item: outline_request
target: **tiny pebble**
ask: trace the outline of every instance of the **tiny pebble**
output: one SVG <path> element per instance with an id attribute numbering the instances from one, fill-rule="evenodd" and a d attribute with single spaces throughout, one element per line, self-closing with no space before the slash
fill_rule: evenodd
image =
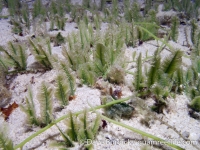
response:
<path id="1" fill-rule="evenodd" d="M 184 139 L 188 139 L 188 138 L 190 135 L 190 133 L 186 131 L 185 130 L 182 134 L 182 135 Z"/>

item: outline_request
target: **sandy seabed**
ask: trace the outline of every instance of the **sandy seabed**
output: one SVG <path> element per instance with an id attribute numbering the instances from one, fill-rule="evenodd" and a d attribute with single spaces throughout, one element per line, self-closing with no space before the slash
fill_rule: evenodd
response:
<path id="1" fill-rule="evenodd" d="M 176 96 L 175 98 L 167 98 L 169 109 L 165 110 L 163 114 L 157 114 L 157 118 L 150 122 L 148 127 L 141 123 L 140 121 L 144 114 L 138 115 L 140 114 L 134 115 L 130 120 L 120 119 L 119 121 L 136 128 L 159 137 L 171 143 L 176 144 L 188 150 L 192 150 L 196 149 L 194 145 L 200 149 L 200 121 L 189 117 L 187 104 L 190 102 L 185 94 Z M 93 143 L 95 150 L 105 149 L 120 150 L 133 150 L 140 149 L 146 146 L 150 149 L 169 149 L 164 146 L 160 147 L 155 145 L 163 145 L 160 143 L 141 136 L 135 133 L 116 125 L 107 122 L 107 127 L 102 128 L 94 141 L 88 140 L 88 144 Z M 16 102 L 18 104 L 25 104 L 25 96 L 27 96 L 27 92 L 26 90 L 34 77 L 34 82 L 31 86 L 33 91 L 35 105 L 37 109 L 36 112 L 39 113 L 39 104 L 36 98 L 38 88 L 41 84 L 42 81 L 44 81 L 51 84 L 56 76 L 56 70 L 51 70 L 44 73 L 37 73 L 19 74 L 13 79 L 9 86 L 12 96 L 10 103 Z M 100 97 L 101 93 L 98 89 L 92 88 L 84 85 L 81 87 L 77 87 L 75 95 L 77 97 L 72 101 L 66 107 L 60 111 L 54 112 L 54 117 L 58 118 L 66 114 L 70 111 L 75 112 L 83 109 L 87 107 L 101 105 Z M 31 135 L 41 128 L 36 127 L 29 131 L 27 131 L 28 127 L 26 124 L 26 115 L 18 108 L 14 110 L 7 121 L 9 137 L 13 140 L 15 146 Z M 59 132 L 55 126 L 53 126 L 23 146 L 23 150 L 28 150 L 33 149 L 40 150 L 44 150 L 57 149 L 55 148 L 49 147 L 52 137 L 56 137 L 60 140 Z M 32 33 L 26 35 L 22 37 L 15 35 L 10 31 L 12 27 L 9 23 L 9 19 L 0 19 L 0 45 L 5 46 L 9 41 L 13 41 L 16 39 L 22 41 L 31 36 Z M 130 57 L 135 50 L 139 55 L 140 51 L 145 56 L 147 50 L 149 56 L 152 56 L 157 47 L 155 46 L 158 42 L 152 40 L 143 43 L 143 44 L 134 48 L 130 47 L 126 48 L 126 56 Z M 183 43 L 186 42 L 184 31 L 185 26 L 180 25 L 179 30 L 179 34 L 177 43 L 170 41 L 171 46 L 175 48 L 180 49 L 185 52 L 189 51 L 188 47 L 183 46 Z M 133 77 L 130 75 L 126 75 L 126 84 L 121 87 L 123 97 L 131 96 L 132 94 L 127 85 L 133 82 Z M 76 30 L 76 24 L 67 22 L 65 27 L 65 31 L 60 31 L 65 38 L 71 32 Z M 58 56 L 62 57 L 61 53 L 62 49 L 61 47 L 52 47 L 53 54 L 58 54 Z M 191 60 L 184 58 L 182 62 L 190 66 Z M 162 53 L 162 58 L 168 55 L 170 51 L 164 50 Z M 65 125 L 61 122 L 57 124 L 61 129 L 65 129 Z M 31 54 L 28 59 L 28 64 L 32 64 L 33 59 Z M 5 122 L 2 114 L 0 117 L 0 125 Z M 76 144 L 72 149 L 81 149 L 80 144 Z M 54 99 L 53 104 L 55 108 L 60 105 Z M 150 104 L 154 101 L 150 98 L 145 102 Z M 107 24 L 103 23 L 102 29 L 106 30 Z M 59 31 L 54 31 L 48 34 L 56 35 Z M 181 138 L 186 136 L 186 139 Z M 190 29 L 188 26 L 188 33 Z"/>

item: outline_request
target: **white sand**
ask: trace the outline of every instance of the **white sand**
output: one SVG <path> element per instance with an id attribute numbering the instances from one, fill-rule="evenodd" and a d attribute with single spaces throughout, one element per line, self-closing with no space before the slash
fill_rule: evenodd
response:
<path id="1" fill-rule="evenodd" d="M 141 112 L 141 114 L 134 115 L 130 120 L 119 120 L 122 122 L 133 127 L 154 135 L 167 140 L 173 140 L 173 142 L 180 142 L 179 144 L 174 143 L 188 150 L 196 149 L 190 144 L 183 144 L 183 140 L 173 129 L 177 130 L 181 134 L 188 134 L 188 140 L 195 141 L 200 150 L 200 122 L 192 118 L 188 114 L 188 110 L 187 105 L 189 101 L 185 95 L 177 95 L 175 99 L 171 98 L 167 99 L 169 106 L 169 110 L 162 114 L 156 116 L 174 128 L 168 128 L 167 124 L 162 124 L 161 121 L 154 118 L 148 127 L 140 123 L 140 119 L 144 117 L 145 112 Z M 127 150 L 139 149 L 145 145 L 137 142 L 140 140 L 144 142 L 144 140 L 150 140 L 121 127 L 108 123 L 105 129 L 101 129 L 96 139 L 96 143 L 93 145 L 95 150 L 105 149 L 120 150 L 120 149 Z M 17 75 L 11 83 L 10 88 L 12 95 L 11 103 L 15 101 L 18 104 L 25 105 L 25 96 L 27 96 L 27 86 L 31 85 L 33 90 L 34 98 L 34 102 L 37 109 L 36 111 L 39 115 L 39 104 L 36 97 L 38 88 L 43 80 L 48 83 L 53 87 L 54 86 L 52 82 L 55 78 L 57 72 L 54 70 L 43 73 L 27 74 Z M 100 105 L 100 90 L 85 86 L 76 88 L 76 98 L 69 103 L 61 112 L 56 112 L 53 114 L 55 118 L 59 118 L 70 111 L 75 112 L 91 107 L 88 104 L 92 106 Z M 10 116 L 7 124 L 9 128 L 9 136 L 13 141 L 15 146 L 31 135 L 40 129 L 39 127 L 30 128 L 33 130 L 31 131 L 26 131 L 29 128 L 26 124 L 26 116 L 18 107 Z M 56 148 L 48 147 L 52 140 L 45 140 L 50 136 L 54 136 L 60 138 L 58 135 L 59 132 L 55 126 L 52 127 L 26 144 L 23 148 L 23 150 L 33 149 L 42 150 L 48 150 Z M 9 19 L 2 19 L 0 22 L 0 45 L 6 45 L 7 42 L 15 39 L 11 31 L 11 25 L 8 23 Z M 131 56 L 135 50 L 139 55 L 140 51 L 144 56 L 147 50 L 150 57 L 155 52 L 157 42 L 153 40 L 145 43 L 135 48 L 126 48 L 126 56 Z M 183 46 L 183 44 L 186 40 L 184 34 L 184 30 L 185 26 L 180 26 L 179 31 L 179 35 L 177 43 L 171 41 L 169 42 L 174 48 L 183 50 L 184 52 L 188 51 L 188 47 Z M 76 29 L 73 27 L 77 26 L 73 23 L 67 23 L 65 29 L 62 33 L 65 36 Z M 130 96 L 131 93 L 127 85 L 122 88 L 123 97 Z M 57 53 L 61 58 L 61 47 L 53 47 L 53 53 Z M 131 75 L 126 75 L 126 82 L 130 84 L 133 79 Z M 184 58 L 182 62 L 190 66 L 191 61 L 188 59 Z M 169 51 L 165 50 L 161 53 L 163 58 L 169 54 Z M 58 103 L 54 98 L 53 101 L 54 109 L 58 107 Z M 65 125 L 62 122 L 58 124 L 62 129 L 65 129 Z M 0 125 L 5 121 L 2 115 L 0 117 Z M 148 99 L 145 103 L 152 103 L 152 99 Z M 122 143 L 126 139 L 130 139 L 129 143 Z M 80 145 L 77 144 L 73 149 L 79 149 Z M 30 84 L 33 77 L 35 84 Z M 48 34 L 55 34 L 58 32 L 54 31 Z M 29 56 L 29 64 L 33 56 Z M 149 149 L 158 149 L 160 148 L 152 147 Z M 14 36 L 23 40 L 23 37 Z M 111 141 L 115 143 L 111 145 Z"/>

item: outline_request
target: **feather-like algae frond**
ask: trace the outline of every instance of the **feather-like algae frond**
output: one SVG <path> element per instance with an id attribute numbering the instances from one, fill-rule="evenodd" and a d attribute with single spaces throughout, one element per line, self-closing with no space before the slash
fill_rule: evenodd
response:
<path id="1" fill-rule="evenodd" d="M 106 54 L 108 54 L 106 47 L 102 44 L 100 43 L 98 43 L 96 47 L 96 49 L 94 53 L 94 59 L 96 68 L 98 71 L 99 72 L 102 74 L 104 74 L 106 71 L 107 66 L 108 68 L 108 62 L 107 64 L 106 57 L 107 57 Z"/>
<path id="2" fill-rule="evenodd" d="M 4 1 L 5 3 L 5 5 L 6 3 L 9 9 L 9 12 L 11 16 L 14 16 L 19 13 L 21 4 L 20 0 L 8 0 Z M 0 2 L 3 3 L 3 1 Z"/>
<path id="3" fill-rule="evenodd" d="M 191 40 L 194 45 L 197 45 L 198 39 L 197 40 L 198 29 L 198 25 L 195 19 L 192 19 L 191 22 Z"/>
<path id="4" fill-rule="evenodd" d="M 67 126 L 67 130 L 66 132 L 68 136 L 69 136 L 72 141 L 77 141 L 82 142 L 88 139 L 89 139 L 93 140 L 98 131 L 101 119 L 100 115 L 97 114 L 95 119 L 93 123 L 90 123 L 88 120 L 88 112 L 86 108 L 83 113 L 78 116 L 78 117 L 73 115 L 70 111 L 69 114 L 69 118 L 65 121 Z"/>
<path id="5" fill-rule="evenodd" d="M 69 89 L 68 85 L 69 86 L 65 79 L 64 80 L 64 76 L 63 74 L 59 74 L 56 79 L 56 87 L 55 92 L 54 94 L 56 98 L 60 101 L 63 106 L 66 106 L 68 104 L 69 94 Z"/>
<path id="6" fill-rule="evenodd" d="M 68 65 L 63 62 L 60 62 L 60 65 L 61 69 L 65 74 L 69 84 L 70 90 L 70 94 L 72 97 L 75 93 L 76 88 L 75 84 L 75 80 L 70 71 L 69 67 L 67 66 Z"/>
<path id="7" fill-rule="evenodd" d="M 154 56 L 153 62 L 151 67 L 150 68 L 148 72 L 147 83 L 148 88 L 149 88 L 156 82 L 158 78 L 158 74 L 160 66 L 161 60 L 160 56 Z"/>
<path id="8" fill-rule="evenodd" d="M 75 45 L 74 48 L 76 49 L 72 50 L 67 51 L 69 50 L 67 50 L 63 47 L 62 53 L 65 58 L 66 58 L 69 65 L 72 70 L 76 71 L 79 67 L 79 65 L 86 63 L 89 59 L 87 52 L 83 50 L 80 51 L 79 47 L 80 48 L 78 45 Z"/>
<path id="9" fill-rule="evenodd" d="M 191 100 L 190 106 L 192 109 L 198 112 L 200 112 L 200 96 L 195 97 L 192 101 Z"/>
<path id="10" fill-rule="evenodd" d="M 45 9 L 43 5 L 42 6 L 42 1 L 40 0 L 36 0 L 33 5 L 33 9 L 32 14 L 33 19 L 35 19 L 37 17 L 42 16 L 43 17 L 45 14 Z M 42 19 L 44 18 L 40 18 Z"/>
<path id="11" fill-rule="evenodd" d="M 130 21 L 130 23 L 133 19 L 134 22 L 139 22 L 141 19 L 142 18 L 140 12 L 140 7 L 138 3 L 136 2 L 135 1 L 132 5 L 131 9 L 131 13 L 130 11 L 132 18 Z"/>
<path id="12" fill-rule="evenodd" d="M 5 62 L 7 63 L 3 63 L 7 66 L 11 65 L 12 66 L 17 70 L 26 70 L 27 62 L 26 64 L 27 56 L 27 55 L 24 49 L 21 45 L 14 44 L 11 42 L 9 42 L 8 45 L 9 49 L 6 49 L 1 46 L 0 47 L 0 51 L 4 52 L 5 55 L 8 59 L 9 60 Z"/>
<path id="13" fill-rule="evenodd" d="M 76 70 L 77 69 L 77 65 L 76 60 L 74 56 L 77 55 L 72 51 L 68 51 L 63 45 L 62 52 L 63 56 L 65 57 L 68 62 L 68 63 L 73 70 Z M 69 37 L 68 39 L 70 39 Z M 69 43 L 70 45 L 70 42 Z"/>
<path id="14" fill-rule="evenodd" d="M 23 71 L 24 70 L 25 70 L 27 66 L 26 59 L 27 61 L 27 55 L 25 51 L 22 47 L 23 46 L 19 45 L 19 56 L 20 60 L 19 58 L 21 66 L 23 67 L 21 67 Z"/>
<path id="15" fill-rule="evenodd" d="M 6 82 L 6 77 L 5 79 L 6 75 L 5 73 L 6 71 L 4 67 L 1 63 L 1 58 L 0 61 L 0 86 L 5 84 Z"/>
<path id="16" fill-rule="evenodd" d="M 165 91 L 164 91 L 163 87 L 157 84 L 151 88 L 152 95 L 153 93 L 155 95 L 157 100 L 159 100 L 163 101 L 162 96 L 163 96 Z"/>
<path id="17" fill-rule="evenodd" d="M 140 53 L 138 57 L 136 63 L 137 61 L 137 65 L 136 69 L 137 69 L 135 73 L 135 80 L 134 84 L 136 92 L 137 91 L 139 91 L 141 87 L 140 84 L 141 86 L 142 78 L 143 78 L 142 75 L 142 54 Z"/>
<path id="18" fill-rule="evenodd" d="M 93 86 L 95 83 L 96 79 L 96 75 L 93 70 L 94 70 L 94 65 L 91 63 L 87 63 L 80 65 L 80 66 L 77 73 L 78 73 L 78 76 L 81 80 L 83 84 L 88 84 L 86 85 Z"/>
<path id="19" fill-rule="evenodd" d="M 68 128 L 66 132 L 69 137 L 74 141 L 78 141 L 78 127 L 77 120 L 76 116 L 72 116 L 74 115 L 70 112 L 69 113 L 69 120 L 68 118 L 65 122 L 67 126 L 67 128 Z"/>
<path id="20" fill-rule="evenodd" d="M 193 57 L 192 64 L 192 65 L 194 69 L 197 73 L 200 73 L 200 57 L 198 56 L 194 58 Z"/>
<path id="21" fill-rule="evenodd" d="M 178 35 L 179 19 L 177 17 L 173 17 L 172 20 L 171 33 L 171 37 L 173 41 L 177 41 Z"/>
<path id="22" fill-rule="evenodd" d="M 156 85 L 153 87 L 151 89 L 152 94 L 155 96 L 155 101 L 156 103 L 152 106 L 152 110 L 156 111 L 157 113 L 161 113 L 166 106 L 166 103 L 164 99 L 165 98 L 167 97 L 169 93 L 168 89 L 163 89 L 163 87 L 157 84 L 158 85 Z"/>
<path id="23" fill-rule="evenodd" d="M 33 100 L 33 94 L 31 89 L 30 88 L 29 86 L 28 91 L 28 97 L 24 98 L 26 99 L 26 106 L 22 106 L 22 104 L 20 107 L 22 110 L 23 111 L 26 113 L 27 117 L 27 122 L 32 125 L 39 125 L 39 122 L 36 115 L 35 106 Z"/>
<path id="24" fill-rule="evenodd" d="M 5 150 L 14 150 L 13 142 L 11 141 L 7 135 L 8 135 L 7 130 L 5 125 L 1 125 L 0 130 L 0 149 Z"/>
<path id="25" fill-rule="evenodd" d="M 52 90 L 49 86 L 48 84 L 47 84 L 43 81 L 41 84 L 40 89 L 39 87 L 39 92 L 37 96 L 38 100 L 40 104 L 41 123 L 44 125 L 47 125 L 51 122 L 53 118 L 52 113 L 53 113 L 52 104 L 53 103 L 52 100 Z"/>
<path id="26" fill-rule="evenodd" d="M 79 41 L 74 41 L 72 38 L 74 37 L 68 37 L 68 43 L 69 47 L 68 51 L 63 45 L 62 53 L 64 57 L 65 57 L 67 61 L 70 66 L 71 69 L 75 71 L 79 68 L 79 65 L 83 64 L 89 61 L 90 60 L 89 55 L 89 48 L 87 47 L 83 49 L 82 49 L 80 44 L 79 43 L 78 45 Z"/>
<path id="27" fill-rule="evenodd" d="M 194 77 L 194 74 L 192 69 L 190 68 L 188 68 L 184 74 L 184 81 L 185 81 L 187 85 L 191 85 L 195 83 L 193 81 Z"/>
<path id="28" fill-rule="evenodd" d="M 99 114 L 97 112 L 97 115 L 92 127 L 92 132 L 94 135 L 95 136 L 96 135 L 98 130 L 99 130 L 99 126 L 101 121 L 101 118 Z"/>
<path id="29" fill-rule="evenodd" d="M 173 52 L 170 56 L 166 57 L 162 63 L 162 71 L 167 74 L 171 75 L 173 73 L 180 67 L 182 62 L 182 58 L 183 52 L 180 50 L 176 50 L 178 51 Z"/>
<path id="30" fill-rule="evenodd" d="M 169 78 L 168 74 L 165 74 L 161 71 L 159 71 L 158 74 L 158 81 L 157 81 L 159 85 L 163 87 L 167 87 L 171 86 L 172 82 L 170 76 Z"/>
<path id="31" fill-rule="evenodd" d="M 23 5 L 21 11 L 22 16 L 23 20 L 23 22 L 24 22 L 27 29 L 30 30 L 31 23 L 30 18 L 30 13 L 28 9 L 29 9 L 28 4 L 27 3 L 23 3 Z"/>
<path id="32" fill-rule="evenodd" d="M 181 68 L 177 68 L 179 69 L 175 72 L 174 77 L 174 82 L 175 92 L 179 92 L 179 93 L 183 91 L 183 87 L 185 83 L 184 81 L 184 77 L 183 68 L 179 67 Z"/>
<path id="33" fill-rule="evenodd" d="M 41 46 L 43 45 L 38 44 L 36 45 L 33 41 L 29 39 L 29 43 L 31 44 L 32 48 L 31 50 L 33 55 L 35 56 L 36 60 L 38 60 L 38 62 L 39 62 L 47 69 L 52 69 L 53 67 L 51 60 L 51 55 L 50 51 L 46 52 L 48 51 L 46 50 Z"/>
<path id="34" fill-rule="evenodd" d="M 79 117 L 80 123 L 80 127 L 78 137 L 79 141 L 84 141 L 88 139 L 94 139 L 94 133 L 93 135 L 92 130 L 90 126 L 89 125 L 88 118 L 87 120 L 88 112 L 86 108 L 83 113 L 83 115 L 82 113 Z"/>

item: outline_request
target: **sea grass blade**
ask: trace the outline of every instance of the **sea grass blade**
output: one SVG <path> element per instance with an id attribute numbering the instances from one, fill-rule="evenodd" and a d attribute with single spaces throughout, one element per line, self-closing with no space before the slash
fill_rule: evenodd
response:
<path id="1" fill-rule="evenodd" d="M 62 130 L 56 125 L 60 133 L 64 140 L 65 144 L 66 145 L 70 147 L 73 147 L 74 145 L 72 141 L 70 140 L 68 136 L 64 134 Z"/>
<path id="2" fill-rule="evenodd" d="M 42 133 L 53 126 L 57 123 L 65 119 L 65 118 L 69 118 L 70 116 L 70 114 L 65 114 L 67 115 L 64 115 L 61 117 L 55 120 L 54 121 L 43 128 L 39 130 L 30 136 L 28 137 L 20 143 L 14 147 L 15 150 L 19 148 L 22 148 L 26 143 L 30 141 L 34 138 Z M 128 100 L 132 97 L 126 97 L 128 98 L 124 98 L 117 100 L 107 103 L 104 105 L 100 105 L 93 108 L 89 108 L 88 111 L 92 111 L 107 107 L 117 103 L 123 102 Z M 76 116 L 83 113 L 85 111 L 83 110 L 79 111 L 72 114 Z"/>
<path id="3" fill-rule="evenodd" d="M 122 123 L 109 118 L 105 116 L 101 115 L 101 118 L 105 120 L 115 124 L 123 127 L 132 131 L 141 135 L 152 139 L 159 142 L 159 143 L 168 145 L 169 146 L 178 150 L 184 150 L 184 148 L 181 148 L 181 147 L 171 143 L 160 138 L 156 136 L 143 131 L 135 128 L 133 127 Z"/>

